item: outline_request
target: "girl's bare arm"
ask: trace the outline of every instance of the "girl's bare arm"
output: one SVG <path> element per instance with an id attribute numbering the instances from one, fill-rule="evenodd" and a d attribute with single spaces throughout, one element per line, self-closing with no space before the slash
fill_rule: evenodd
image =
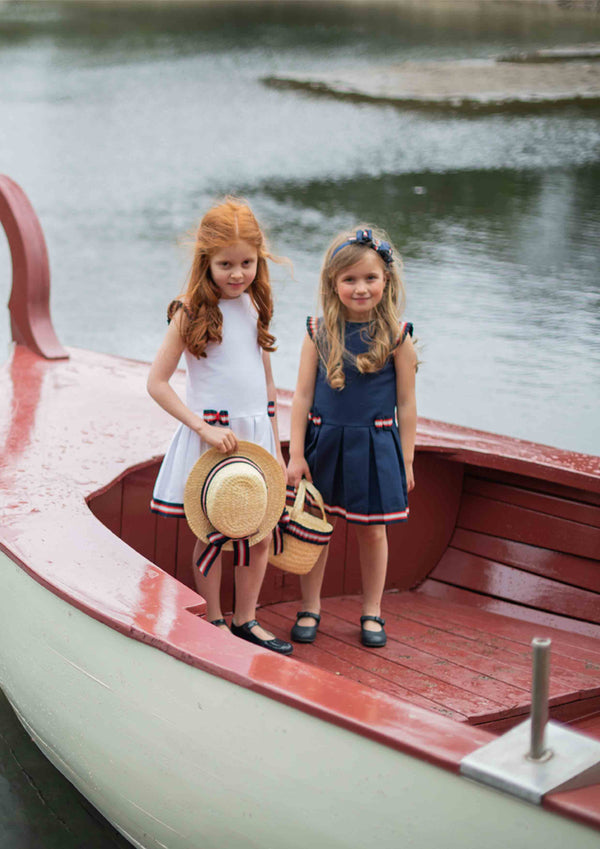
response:
<path id="1" fill-rule="evenodd" d="M 271 418 L 271 422 L 275 439 L 277 454 L 277 458 L 285 476 L 286 472 L 286 465 L 282 454 L 278 428 L 277 405 L 277 391 L 273 377 L 270 356 L 269 352 L 263 351 L 263 361 L 267 390 L 268 402 L 274 404 L 274 414 Z"/>
<path id="2" fill-rule="evenodd" d="M 407 488 L 410 492 L 415 486 L 413 466 L 417 419 L 415 384 L 417 357 L 411 338 L 407 336 L 394 353 L 396 373 L 396 386 L 398 421 L 407 482 Z"/>
<path id="3" fill-rule="evenodd" d="M 214 427 L 205 422 L 202 417 L 190 410 L 171 386 L 169 382 L 177 367 L 185 346 L 181 333 L 181 322 L 186 319 L 181 309 L 173 318 L 168 328 L 167 332 L 151 366 L 147 381 L 147 389 L 152 398 L 167 412 L 199 435 L 206 442 L 224 453 L 237 448 L 237 438 L 228 428 Z"/>
<path id="4" fill-rule="evenodd" d="M 318 365 L 318 354 L 315 346 L 308 334 L 306 334 L 301 351 L 297 382 L 292 402 L 291 417 L 290 460 L 288 467 L 288 483 L 296 487 L 303 476 L 311 482 L 312 478 L 304 456 L 304 446 L 308 416 L 313 402 Z"/>

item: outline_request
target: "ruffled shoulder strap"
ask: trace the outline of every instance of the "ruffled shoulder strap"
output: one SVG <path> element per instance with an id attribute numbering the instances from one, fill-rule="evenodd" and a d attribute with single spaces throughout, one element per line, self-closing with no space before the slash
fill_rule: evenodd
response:
<path id="1" fill-rule="evenodd" d="M 186 317 L 191 321 L 194 319 L 188 306 L 178 299 L 174 299 L 169 305 L 167 311 L 167 322 L 170 323 L 177 312 L 180 308 L 184 310 Z"/>
<path id="2" fill-rule="evenodd" d="M 311 340 L 315 341 L 319 328 L 321 321 L 322 320 L 315 316 L 308 316 L 306 320 L 306 328 Z"/>
<path id="3" fill-rule="evenodd" d="M 396 344 L 399 345 L 403 343 L 407 335 L 412 337 L 414 329 L 412 322 L 401 322 L 399 327 L 399 331 Z"/>

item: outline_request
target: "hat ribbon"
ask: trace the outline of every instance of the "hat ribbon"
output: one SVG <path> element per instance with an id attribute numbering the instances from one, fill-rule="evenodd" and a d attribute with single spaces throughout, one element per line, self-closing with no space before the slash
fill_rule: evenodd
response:
<path id="1" fill-rule="evenodd" d="M 249 566 L 250 560 L 250 553 L 249 538 L 247 537 L 240 539 L 232 539 L 216 531 L 207 534 L 208 546 L 198 560 L 196 564 L 201 574 L 206 577 L 223 546 L 229 542 L 233 543 L 234 559 L 233 566 Z"/>
<path id="2" fill-rule="evenodd" d="M 291 519 L 290 515 L 288 512 L 287 508 L 284 507 L 281 517 L 273 530 L 273 554 L 277 555 L 282 553 L 284 549 L 284 542 L 283 533 L 289 524 Z"/>

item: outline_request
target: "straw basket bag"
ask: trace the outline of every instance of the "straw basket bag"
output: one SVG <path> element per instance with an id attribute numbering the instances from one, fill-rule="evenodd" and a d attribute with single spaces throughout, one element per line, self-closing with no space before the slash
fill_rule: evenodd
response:
<path id="1" fill-rule="evenodd" d="M 289 512 L 285 510 L 274 532 L 269 562 L 285 571 L 296 574 L 306 574 L 313 568 L 323 547 L 329 542 L 334 527 L 326 520 L 324 504 L 321 495 L 315 486 L 303 478 L 298 487 L 294 503 Z M 305 510 L 305 500 L 308 493 L 321 511 L 321 516 L 315 516 Z"/>

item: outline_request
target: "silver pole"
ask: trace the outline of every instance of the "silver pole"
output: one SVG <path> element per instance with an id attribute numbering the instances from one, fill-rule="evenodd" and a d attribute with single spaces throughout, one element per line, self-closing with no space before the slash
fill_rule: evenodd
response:
<path id="1" fill-rule="evenodd" d="M 548 717 L 549 674 L 550 662 L 550 650 L 551 640 L 547 638 L 534 638 L 532 642 L 533 658 L 532 682 L 531 719 L 531 745 L 528 759 L 537 761 L 548 758 L 552 753 L 545 750 L 545 729 Z"/>

